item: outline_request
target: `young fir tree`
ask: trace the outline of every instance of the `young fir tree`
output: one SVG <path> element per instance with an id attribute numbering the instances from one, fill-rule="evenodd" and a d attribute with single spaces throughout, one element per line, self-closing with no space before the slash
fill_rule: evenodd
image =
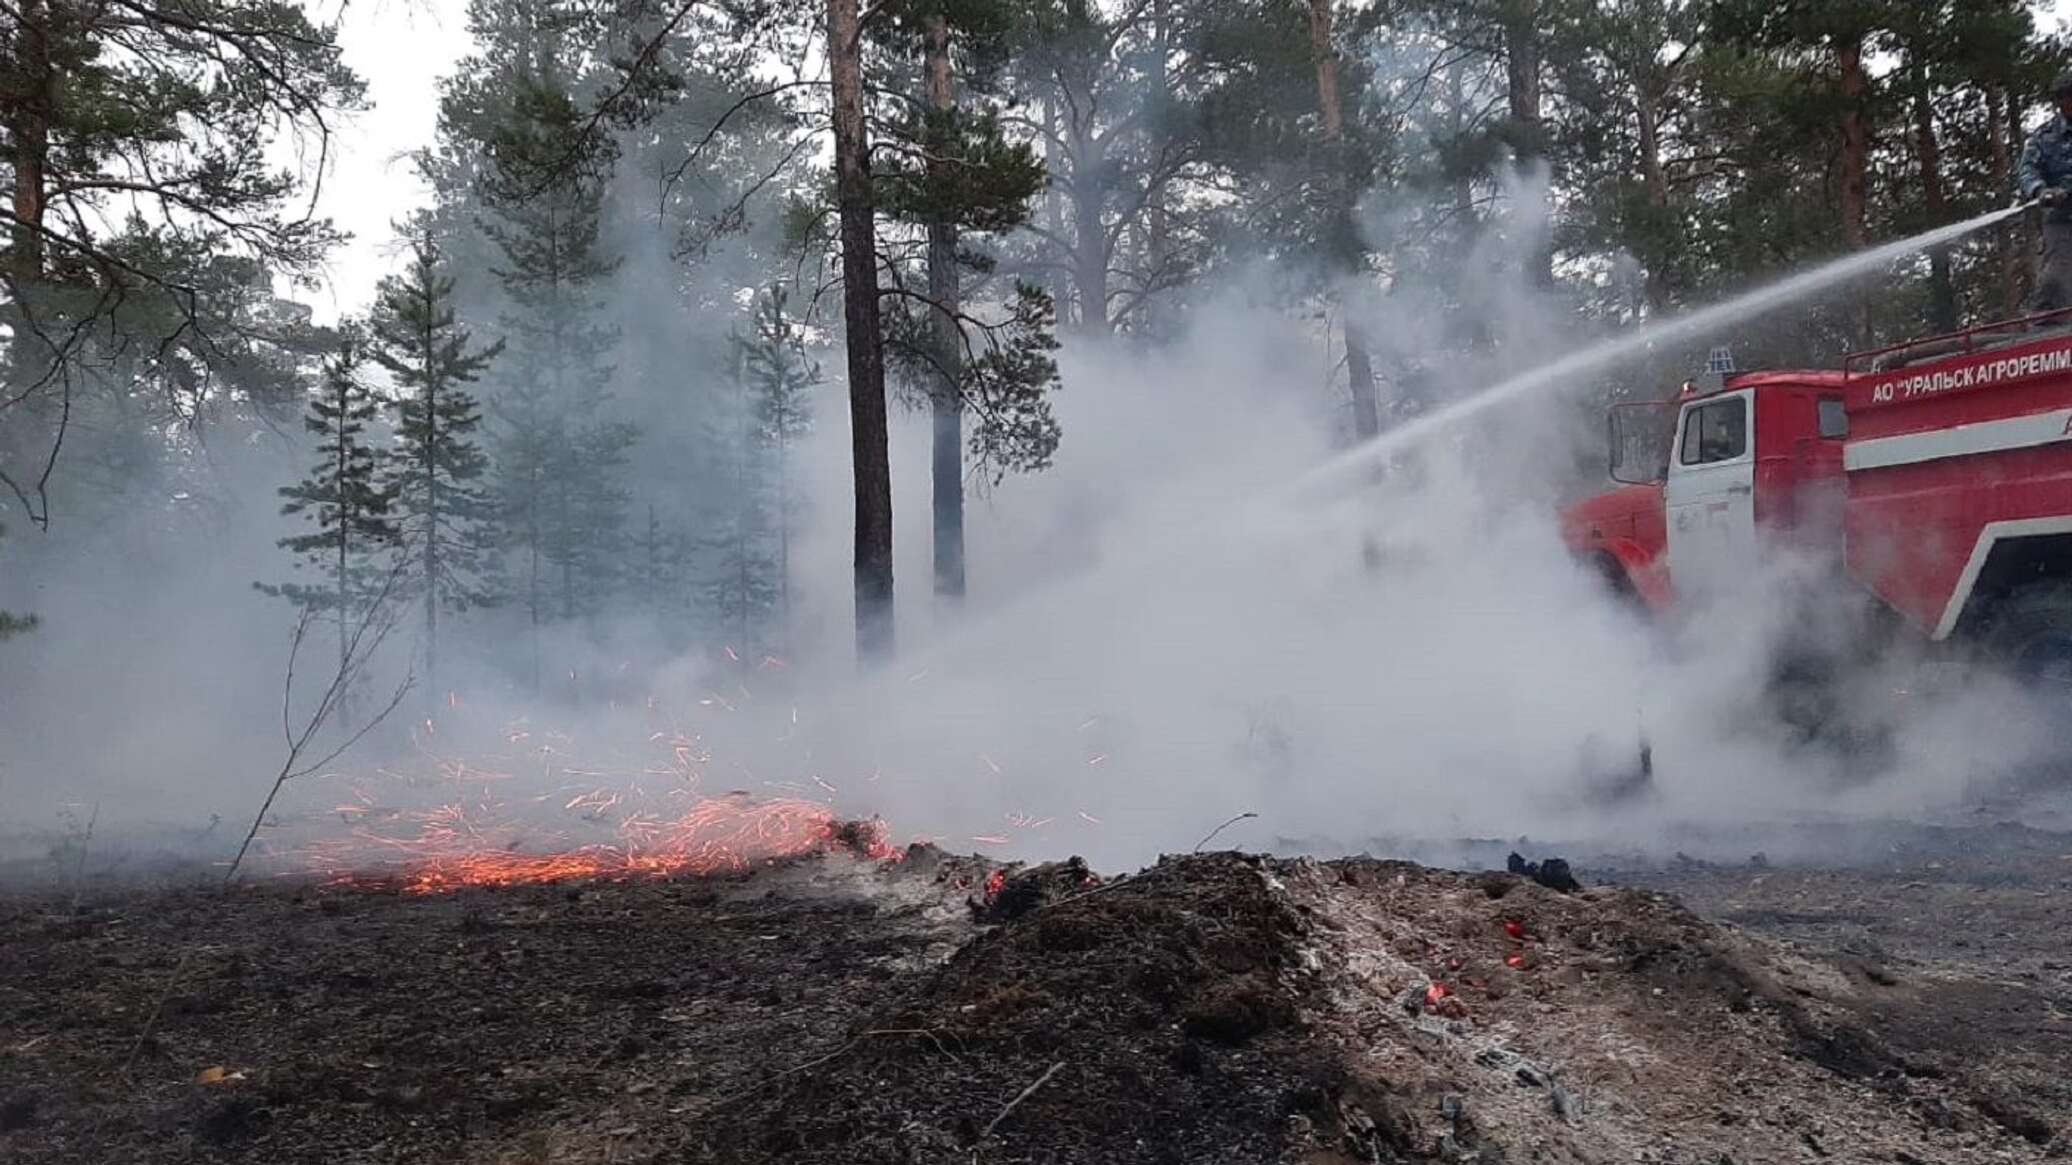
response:
<path id="1" fill-rule="evenodd" d="M 631 426 L 604 419 L 618 329 L 601 321 L 600 287 L 619 266 L 599 242 L 606 187 L 616 152 L 611 137 L 597 134 L 574 94 L 596 33 L 581 7 L 562 0 L 478 0 L 470 6 L 470 27 L 482 49 L 445 88 L 441 111 L 441 138 L 473 147 L 485 161 L 472 190 L 479 227 L 498 251 L 497 279 L 506 303 L 499 325 L 512 351 L 491 399 L 497 454 L 494 486 L 523 579 L 523 595 L 534 630 L 549 616 L 572 618 L 595 614 L 613 585 L 623 554 L 627 496 L 622 484 L 626 454 L 636 435 Z"/>
<path id="2" fill-rule="evenodd" d="M 283 516 L 300 516 L 312 529 L 279 540 L 278 545 L 294 553 L 296 569 L 309 569 L 320 581 L 254 585 L 264 592 L 284 598 L 302 608 L 329 613 L 338 627 L 341 669 L 348 661 L 353 626 L 383 597 L 390 573 L 389 559 L 399 535 L 393 511 L 398 489 L 386 471 L 384 451 L 370 439 L 369 429 L 381 412 L 381 402 L 361 375 L 365 357 L 365 338 L 349 325 L 334 352 L 324 362 L 321 389 L 310 400 L 303 427 L 318 439 L 318 459 L 305 479 L 280 489 Z"/>
<path id="3" fill-rule="evenodd" d="M 780 592 L 769 483 L 762 473 L 763 459 L 756 448 L 745 379 L 736 377 L 743 392 L 731 419 L 736 422 L 735 442 L 720 449 L 721 468 L 732 478 L 730 503 L 722 514 L 707 525 L 702 547 L 706 563 L 706 598 L 721 634 L 745 656 L 751 656 L 763 646 L 767 630 L 778 608 Z"/>
<path id="4" fill-rule="evenodd" d="M 750 335 L 734 340 L 739 347 L 743 379 L 751 399 L 754 444 L 763 454 L 764 469 L 774 501 L 776 616 L 780 628 L 788 630 L 790 621 L 790 547 L 798 516 L 798 497 L 791 481 L 790 447 L 810 433 L 812 425 L 812 393 L 824 382 L 820 365 L 808 355 L 803 334 L 787 310 L 788 289 L 777 283 L 758 299 Z"/>
<path id="5" fill-rule="evenodd" d="M 811 427 L 811 392 L 823 382 L 820 367 L 807 353 L 802 332 L 789 314 L 787 289 L 779 283 L 757 296 L 749 326 L 731 335 L 735 397 L 718 447 L 727 483 L 727 508 L 712 522 L 718 534 L 708 542 L 713 558 L 707 595 L 724 630 L 745 650 L 781 649 L 790 614 L 789 557 L 799 507 L 790 479 L 789 450 Z"/>
<path id="6" fill-rule="evenodd" d="M 496 601 L 491 554 L 495 545 L 495 507 L 482 482 L 488 463 L 476 435 L 482 421 L 478 404 L 467 388 L 503 351 L 501 340 L 485 348 L 473 346 L 471 332 L 457 324 L 452 299 L 454 280 L 445 273 L 440 246 L 422 217 L 406 227 L 411 252 L 406 269 L 381 280 L 371 321 L 372 357 L 393 376 L 398 391 L 393 403 L 398 440 L 395 501 L 403 550 L 410 560 L 408 594 L 424 603 L 426 682 L 436 693 L 437 633 L 439 609 L 459 611 Z"/>

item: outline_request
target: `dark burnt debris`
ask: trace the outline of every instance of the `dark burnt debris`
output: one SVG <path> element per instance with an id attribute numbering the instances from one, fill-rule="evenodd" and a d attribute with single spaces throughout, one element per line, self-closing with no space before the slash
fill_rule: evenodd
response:
<path id="1" fill-rule="evenodd" d="M 1507 869 L 1509 873 L 1532 880 L 1538 884 L 1562 893 L 1574 893 L 1582 888 L 1581 883 L 1575 878 L 1568 862 L 1558 856 L 1539 861 L 1528 861 L 1518 853 L 1512 852 L 1507 857 Z"/>
<path id="2" fill-rule="evenodd" d="M 1301 1003 L 1315 988 L 1297 953 L 1312 923 L 1273 884 L 1266 862 L 1227 855 L 1173 858 L 1117 884 L 1095 883 L 1077 859 L 1005 873 L 976 917 L 996 921 L 896 1004 L 854 1027 L 857 1045 L 838 1071 L 813 1071 L 779 1080 L 710 1117 L 691 1159 L 703 1162 L 965 1161 L 978 1148 L 986 1161 L 1161 1162 L 1278 1161 L 1299 1096 L 1322 1097 L 1303 1060 Z M 1059 1061 L 1066 1065 L 1048 1085 L 1028 1097 L 980 1144 L 979 1134 L 1010 1100 Z"/>
<path id="3" fill-rule="evenodd" d="M 982 924 L 999 924 L 1013 921 L 1048 905 L 1085 892 L 1098 885 L 1100 880 L 1080 857 L 1074 856 L 1066 860 L 1027 867 L 1007 866 L 991 871 L 979 889 L 968 901 L 975 922 Z"/>
<path id="4" fill-rule="evenodd" d="M 158 893 L 109 903 L 82 929 L 68 905 L 0 901 L 11 971 L 0 982 L 0 1158 L 44 1162 L 620 1161 L 664 1165 L 1261 1165 L 1265 1163 L 1801 1160 L 1810 1135 L 1838 1160 L 2039 1162 L 2060 1143 L 2060 1109 L 2036 1100 L 2039 1076 L 1973 1074 L 1966 1059 L 1895 1041 L 1872 1022 L 1904 992 L 1698 918 L 1664 894 L 1604 887 L 1563 891 L 1514 873 L 1455 874 L 1401 862 L 1191 854 L 1106 880 L 1077 860 L 1009 866 L 922 845 L 880 864 L 822 856 L 729 877 L 407 896 L 351 888 Z M 191 947 L 176 998 L 132 1064 L 140 1018 Z M 1952 1023 L 1947 984 L 1914 1013 Z M 1883 993 L 1856 1011 L 1852 984 Z"/>

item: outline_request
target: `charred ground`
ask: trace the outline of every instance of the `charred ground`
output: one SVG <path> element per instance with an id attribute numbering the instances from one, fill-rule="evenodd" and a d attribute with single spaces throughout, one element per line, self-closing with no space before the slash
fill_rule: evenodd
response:
<path id="1" fill-rule="evenodd" d="M 921 849 L 896 867 L 823 857 L 734 877 L 409 895 L 359 887 L 15 895 L 0 912 L 0 1149 L 22 1161 L 936 1162 L 1605 1161 L 2024 1161 L 2063 1153 L 2072 1046 L 2072 956 L 2064 955 L 2072 836 L 1988 828 L 1849 868 L 1687 862 L 1578 871 L 1597 887 L 1566 896 L 1506 873 L 1460 874 L 1397 862 L 1188 855 L 1106 882 L 1071 864 L 1010 871 L 987 896 L 990 865 Z"/>

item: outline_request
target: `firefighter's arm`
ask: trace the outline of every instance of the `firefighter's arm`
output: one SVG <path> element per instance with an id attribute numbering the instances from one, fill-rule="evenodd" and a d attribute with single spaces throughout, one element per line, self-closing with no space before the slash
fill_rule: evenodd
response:
<path id="1" fill-rule="evenodd" d="M 2024 144 L 2017 171 L 2017 190 L 2024 200 L 2039 198 L 2050 185 L 2043 173 L 2038 138 L 2032 134 Z"/>

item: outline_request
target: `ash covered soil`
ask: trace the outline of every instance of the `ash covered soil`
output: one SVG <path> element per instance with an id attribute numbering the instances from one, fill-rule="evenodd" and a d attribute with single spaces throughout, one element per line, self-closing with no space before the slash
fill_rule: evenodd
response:
<path id="1" fill-rule="evenodd" d="M 0 901 L 0 1158 L 10 1161 L 493 1162 L 1529 1162 L 2022 1162 L 2072 1153 L 2072 836 L 2009 826 L 1950 831 L 1833 866 L 1686 862 L 1576 865 L 1588 888 L 1566 895 L 1507 873 L 1456 873 L 1399 862 L 1192 855 L 1106 881 L 1071 863 L 1008 870 L 989 897 L 990 864 L 923 849 L 889 867 L 831 854 L 731 877 L 406 895 L 365 886 L 15 894 Z"/>

